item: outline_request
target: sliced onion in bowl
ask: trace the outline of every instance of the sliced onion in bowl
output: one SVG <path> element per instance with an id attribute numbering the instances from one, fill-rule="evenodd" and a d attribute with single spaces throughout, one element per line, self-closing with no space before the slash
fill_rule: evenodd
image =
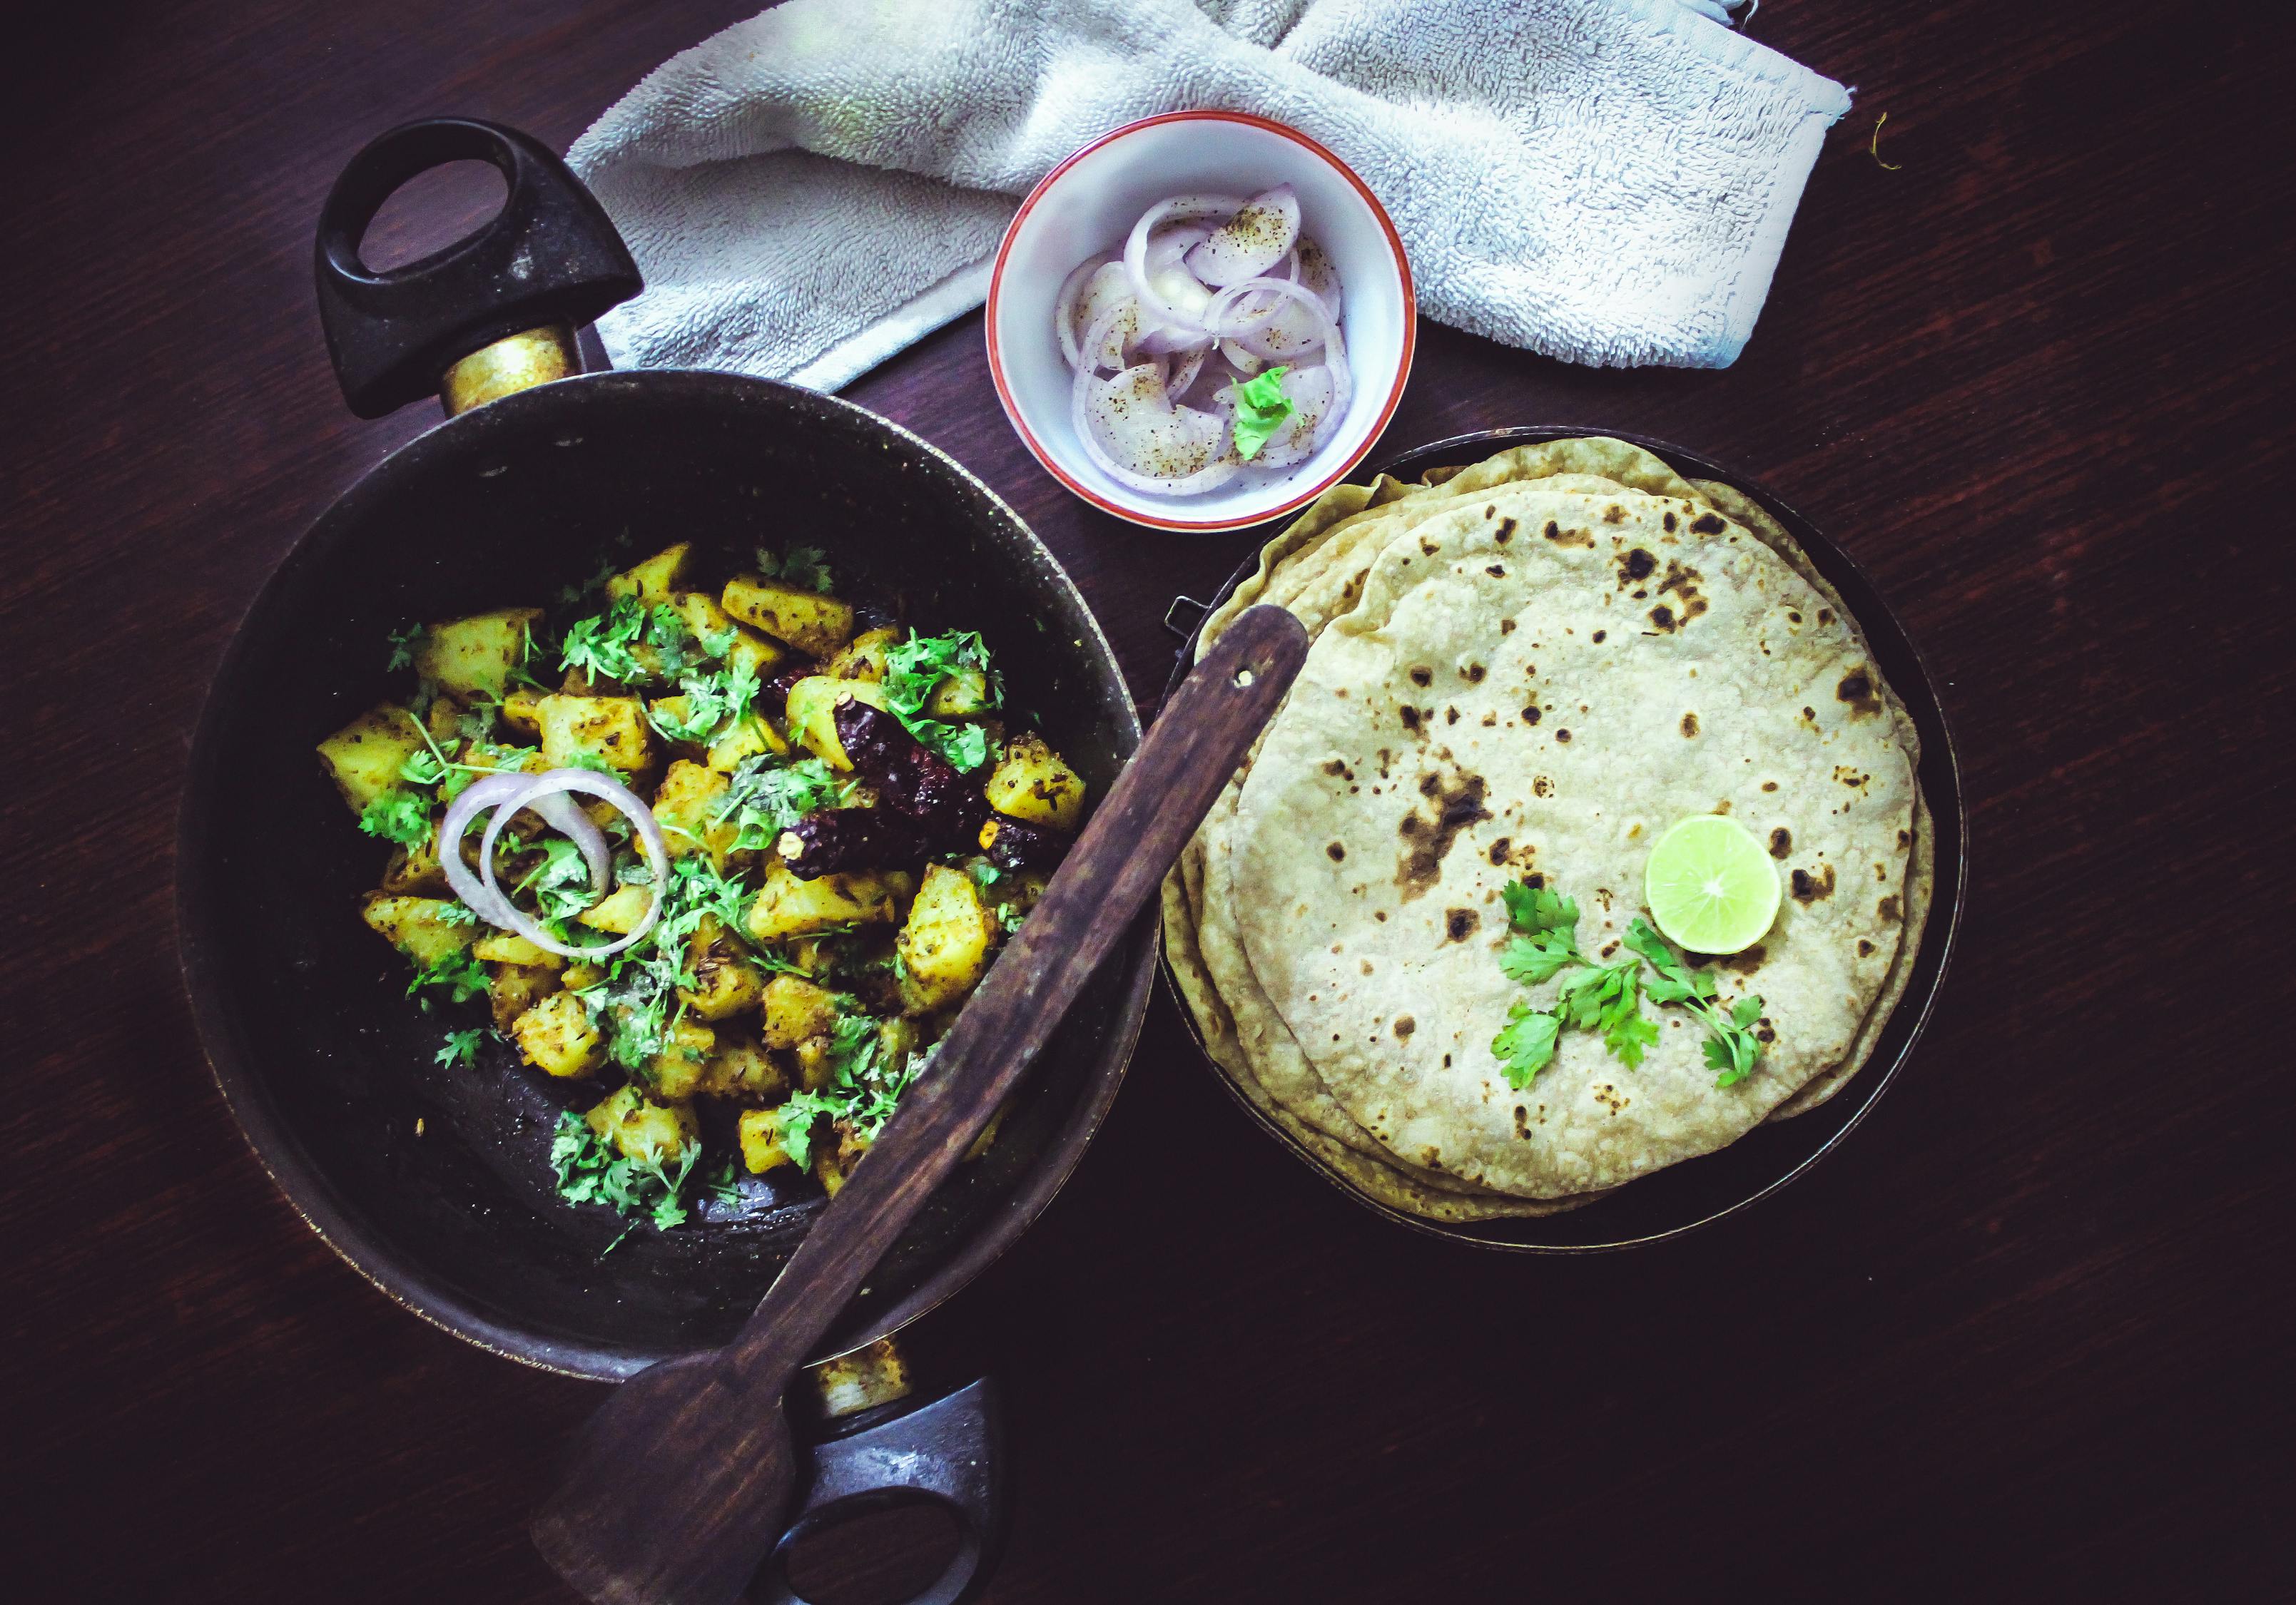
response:
<path id="1" fill-rule="evenodd" d="M 1185 495 L 1214 489 L 1234 477 L 1243 466 L 1231 450 L 1229 425 L 1226 416 L 1173 405 L 1153 365 L 1143 364 L 1107 381 L 1080 371 L 1072 391 L 1071 421 L 1078 443 L 1095 466 L 1121 486 L 1152 494 Z M 1160 473 L 1150 471 L 1159 465 L 1181 471 Z M 1120 450 L 1130 462 L 1117 460 Z"/>
<path id="2" fill-rule="evenodd" d="M 1319 244 L 1310 237 L 1303 235 L 1298 243 L 1294 272 L 1289 276 L 1316 293 L 1335 323 L 1341 315 L 1343 296 L 1341 280 L 1335 264 Z"/>
<path id="3" fill-rule="evenodd" d="M 1294 363 L 1320 346 L 1328 349 L 1339 340 L 1337 326 L 1318 295 L 1288 281 L 1261 278 L 1225 288 L 1215 296 L 1207 312 L 1207 321 L 1216 334 L 1270 362 Z M 1291 301 L 1305 315 L 1306 330 L 1294 329 L 1288 314 L 1271 318 L 1259 316 L 1239 329 L 1232 310 L 1243 296 L 1265 294 Z"/>
<path id="4" fill-rule="evenodd" d="M 1081 363 L 1081 354 L 1078 340 L 1079 304 L 1089 283 L 1103 267 L 1114 265 L 1106 255 L 1095 255 L 1079 263 L 1062 283 L 1055 303 L 1055 332 L 1063 356 L 1072 370 Z M 1089 318 L 1083 321 L 1088 327 Z"/>
<path id="5" fill-rule="evenodd" d="M 1242 198 L 1219 195 L 1182 195 L 1170 197 L 1151 207 L 1136 223 L 1125 246 L 1123 259 L 1134 292 L 1149 321 L 1187 327 L 1202 328 L 1201 321 L 1185 313 L 1158 292 L 1155 280 L 1177 272 L 1201 291 L 1203 286 L 1176 263 L 1160 274 L 1152 274 L 1149 255 L 1151 235 L 1160 224 L 1175 219 L 1186 223 L 1207 219 L 1223 224 L 1248 204 Z"/>
<path id="6" fill-rule="evenodd" d="M 1251 198 L 1248 204 L 1210 233 L 1209 237 L 1188 252 L 1187 266 L 1204 284 L 1218 287 L 1258 278 L 1276 266 L 1293 248 L 1300 233 L 1300 207 L 1294 187 L 1285 183 Z"/>
<path id="7" fill-rule="evenodd" d="M 1167 397 L 1177 405 L 1182 397 L 1193 385 L 1204 367 L 1210 348 L 1208 340 L 1198 344 L 1193 349 L 1180 356 L 1177 365 L 1164 381 Z"/>

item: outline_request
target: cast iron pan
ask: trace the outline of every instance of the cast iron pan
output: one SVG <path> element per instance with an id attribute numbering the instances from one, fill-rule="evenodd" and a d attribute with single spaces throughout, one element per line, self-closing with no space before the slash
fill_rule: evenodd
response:
<path id="1" fill-rule="evenodd" d="M 546 1157 L 559 1111 L 594 1101 L 598 1090 L 550 1082 L 492 1040 L 472 1069 L 433 1062 L 447 1029 L 481 1022 L 482 1004 L 423 1014 L 404 996 L 405 966 L 357 920 L 357 897 L 377 880 L 385 848 L 357 831 L 311 750 L 321 737 L 401 686 L 384 671 L 388 633 L 410 622 L 498 606 L 550 602 L 618 551 L 637 557 L 679 538 L 717 559 L 795 541 L 824 546 L 844 589 L 898 599 L 916 626 L 979 627 L 1002 663 L 1012 696 L 1097 790 L 1107 787 L 1139 739 L 1139 721 L 1111 651 L 1073 585 L 1014 512 L 946 454 L 878 416 L 832 397 L 755 379 L 694 371 L 585 374 L 513 393 L 447 421 L 373 468 L 316 520 L 265 587 L 225 655 L 198 728 L 180 825 L 178 908 L 183 964 L 198 1024 L 221 1089 L 262 1162 L 316 1232 L 390 1298 L 472 1342 L 535 1365 L 607 1380 L 729 1339 L 782 1266 L 824 1200 L 811 1183 L 745 1179 L 737 1206 L 704 1202 L 693 1225 L 631 1232 L 604 1207 L 561 1201 Z M 436 386 L 444 366 L 508 332 L 591 318 L 638 289 L 636 274 L 602 209 L 546 148 L 493 125 L 439 119 L 387 133 L 355 159 L 323 212 L 317 274 L 330 348 L 355 410 L 372 416 Z M 836 1327 L 823 1358 L 891 1332 L 953 1293 L 1022 1232 L 1075 1166 L 1115 1094 L 1144 1011 L 1153 935 L 1144 924 L 1054 1038 L 990 1151 L 943 1190 Z M 372 275 L 357 258 L 357 242 L 388 193 L 421 169 L 468 157 L 494 162 L 510 183 L 504 213 L 472 237 L 409 267 Z"/>
<path id="2" fill-rule="evenodd" d="M 1544 426 L 1488 430 L 1428 444 L 1360 470 L 1350 479 L 1365 483 L 1383 473 L 1410 481 L 1435 468 L 1473 464 L 1515 446 L 1598 434 L 1642 445 L 1686 477 L 1732 484 L 1770 512 L 1802 546 L 1817 569 L 1836 586 L 1866 634 L 1878 666 L 1908 707 L 1923 749 L 1917 774 L 1933 815 L 1937 867 L 1934 900 L 1908 986 L 1866 1067 L 1827 1102 L 1797 1118 L 1759 1127 L 1720 1151 L 1667 1167 L 1581 1208 L 1542 1218 L 1457 1224 L 1432 1221 L 1388 1208 L 1348 1186 L 1245 1100 L 1214 1067 L 1221 1085 L 1280 1142 L 1351 1200 L 1394 1221 L 1429 1233 L 1489 1248 L 1543 1253 L 1579 1253 L 1629 1248 L 1681 1235 L 1739 1211 L 1781 1189 L 1834 1150 L 1899 1076 L 1933 1009 L 1956 938 L 1964 900 L 1966 817 L 1953 739 L 1926 662 L 1871 580 L 1846 553 L 1760 483 L 1671 443 L 1612 430 Z M 1179 598 L 1166 620 L 1178 634 L 1181 610 L 1195 610 L 1171 683 L 1192 663 L 1201 618 L 1258 569 L 1256 551 L 1209 604 Z M 1166 965 L 1164 979 L 1201 1049 L 1201 1036 Z"/>

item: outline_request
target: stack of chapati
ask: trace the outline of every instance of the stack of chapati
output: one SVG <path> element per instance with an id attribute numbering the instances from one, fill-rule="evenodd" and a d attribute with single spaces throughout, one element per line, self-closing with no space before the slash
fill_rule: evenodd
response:
<path id="1" fill-rule="evenodd" d="M 1259 570 L 1203 626 L 1201 651 L 1246 606 L 1280 603 L 1303 619 L 1316 641 L 1297 684 L 1164 888 L 1167 954 L 1213 1058 L 1247 1099 L 1338 1177 L 1383 1205 L 1453 1222 L 1550 1213 L 1823 1102 L 1861 1068 L 1905 987 L 1929 906 L 1934 862 L 1911 718 L 1882 678 L 1841 600 L 1775 520 L 1728 486 L 1685 479 L 1649 452 L 1611 438 L 1525 446 L 1425 482 L 1336 487 L 1265 551 Z M 1630 1070 L 1593 1033 L 1564 1032 L 1555 1059 L 1523 1090 L 1511 1086 L 1490 1045 L 1519 999 L 1544 1007 L 1555 988 L 1509 980 L 1496 959 L 1509 935 L 1502 888 L 1519 879 L 1574 897 L 1580 951 L 1607 962 L 1643 906 L 1644 863 L 1652 841 L 1681 817 L 1727 813 L 1769 847 L 1787 888 L 1776 922 L 1755 946 L 1707 963 L 1724 1003 L 1759 993 L 1764 1050 L 1754 1075 L 1718 1088 L 1696 1022 L 1678 1009 L 1651 1009 L 1660 1041 Z"/>

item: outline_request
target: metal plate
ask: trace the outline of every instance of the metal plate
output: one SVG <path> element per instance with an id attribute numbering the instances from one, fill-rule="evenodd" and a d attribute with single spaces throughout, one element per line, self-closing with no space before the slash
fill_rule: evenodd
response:
<path id="1" fill-rule="evenodd" d="M 1803 547 L 1812 563 L 1841 594 L 1890 684 L 1906 704 L 1923 749 L 1916 775 L 1931 809 L 1937 860 L 1934 899 L 1908 984 L 1866 1067 L 1827 1102 L 1797 1118 L 1758 1127 L 1722 1151 L 1665 1167 L 1581 1208 L 1543 1218 L 1458 1224 L 1432 1221 L 1382 1205 L 1346 1184 L 1243 1097 L 1206 1054 L 1205 1062 L 1238 1105 L 1316 1174 L 1359 1205 L 1417 1231 L 1483 1247 L 1539 1253 L 1584 1253 L 1630 1248 L 1678 1236 L 1726 1217 L 1779 1191 L 1834 1150 L 1900 1076 L 1933 1010 L 1957 934 L 1966 891 L 1965 810 L 1953 739 L 1928 665 L 1897 617 L 1857 562 L 1757 479 L 1669 442 L 1611 430 L 1541 425 L 1454 437 L 1406 451 L 1349 477 L 1361 484 L 1385 473 L 1408 481 L 1435 468 L 1471 465 L 1516 446 L 1598 435 L 1629 441 L 1655 454 L 1685 477 L 1729 483 L 1768 511 Z M 1203 1039 L 1166 962 L 1160 960 L 1167 985 L 1199 1049 Z M 1257 552 L 1242 564 L 1210 605 L 1216 607 L 1258 569 Z M 1200 618 L 1181 650 L 1172 684 L 1193 659 Z"/>
<path id="2" fill-rule="evenodd" d="M 384 670 L 388 633 L 411 620 L 557 600 L 560 587 L 589 577 L 611 536 L 628 529 L 635 556 L 684 537 L 734 555 L 763 542 L 817 544 L 863 593 L 899 594 L 921 626 L 980 628 L 998 655 L 1013 697 L 1096 789 L 1103 791 L 1139 741 L 1139 722 L 1111 652 L 1067 575 L 1011 510 L 942 452 L 860 407 L 808 391 L 735 375 L 668 372 L 580 377 L 511 396 L 439 426 L 384 460 L 325 512 L 273 576 L 227 651 L 201 719 L 180 825 L 177 916 L 187 987 L 217 1079 L 262 1162 L 313 1228 L 384 1293 L 478 1345 L 543 1367 L 606 1379 L 726 1340 L 763 1293 L 823 1203 L 811 1183 L 748 1184 L 739 1208 L 710 1204 L 693 1225 L 628 1235 L 608 1209 L 561 1201 L 546 1159 L 559 1110 L 595 1101 L 598 1088 L 550 1082 L 495 1043 L 469 1070 L 432 1062 L 445 1032 L 476 1010 L 421 1013 L 403 995 L 405 968 L 358 921 L 357 898 L 380 875 L 383 846 L 359 834 L 311 751 L 314 742 L 397 689 Z M 1114 1096 L 1144 1011 L 1152 931 L 1145 921 L 1094 981 L 1032 1073 L 993 1148 L 935 1195 L 829 1337 L 823 1357 L 874 1340 L 946 1298 L 1022 1232 L 1072 1169 Z"/>

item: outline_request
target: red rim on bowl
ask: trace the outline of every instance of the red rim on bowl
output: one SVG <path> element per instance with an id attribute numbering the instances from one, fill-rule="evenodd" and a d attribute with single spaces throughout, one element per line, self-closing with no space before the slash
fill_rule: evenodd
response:
<path id="1" fill-rule="evenodd" d="M 986 341 L 992 381 L 1007 419 L 1034 457 L 1064 487 L 1095 507 L 1132 522 L 1174 531 L 1210 533 L 1250 528 L 1294 512 L 1341 481 L 1369 454 L 1398 407 L 1414 362 L 1416 336 L 1415 291 L 1407 255 L 1390 217 L 1377 197 L 1352 168 L 1321 143 L 1287 125 L 1250 113 L 1198 109 L 1161 114 L 1124 125 L 1072 152 L 1047 174 L 1023 200 L 1003 236 L 992 270 L 985 317 Z M 1188 520 L 1162 517 L 1122 505 L 1084 485 L 1061 466 L 1024 422 L 1006 377 L 997 338 L 998 311 L 1006 263 L 1021 228 L 1037 205 L 1073 166 L 1107 145 L 1146 128 L 1179 121 L 1224 121 L 1260 128 L 1288 139 L 1323 160 L 1357 191 L 1384 233 L 1400 282 L 1402 343 L 1394 380 L 1376 420 L 1357 446 L 1324 478 L 1279 504 L 1248 517 L 1214 520 Z"/>

